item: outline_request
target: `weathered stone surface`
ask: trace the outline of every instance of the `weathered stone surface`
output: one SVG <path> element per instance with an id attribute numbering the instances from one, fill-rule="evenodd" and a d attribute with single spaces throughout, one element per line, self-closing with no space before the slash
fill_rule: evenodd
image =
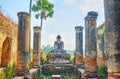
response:
<path id="1" fill-rule="evenodd" d="M 97 12 L 91 11 L 91 13 L 90 11 L 85 19 L 85 50 L 86 54 L 85 52 L 86 56 L 89 56 L 93 58 L 96 58 L 96 53 L 95 55 L 94 51 L 97 51 L 97 47 L 96 40 L 97 42 L 96 37 L 96 22 L 98 14 Z"/>
<path id="2" fill-rule="evenodd" d="M 107 65 L 107 61 L 102 57 L 97 57 L 97 65 Z"/>
<path id="3" fill-rule="evenodd" d="M 74 72 L 74 65 L 72 64 L 44 64 L 46 65 L 42 65 L 44 66 L 42 67 L 44 71 L 42 72 L 45 74 L 63 74 L 63 70 L 67 72 L 72 73 Z"/>
<path id="4" fill-rule="evenodd" d="M 97 53 L 97 47 L 96 32 L 96 22 L 98 14 L 97 12 L 91 11 L 89 13 L 88 11 L 87 17 L 85 19 L 85 57 L 86 55 L 85 60 L 85 71 L 84 76 L 88 78 L 92 78 L 90 77 L 94 78 L 98 77 L 95 75 L 97 75 L 96 70 L 97 63 L 96 65 L 97 59 L 96 61 Z"/>
<path id="5" fill-rule="evenodd" d="M 112 72 L 108 72 L 108 79 L 120 79 L 120 72 L 114 73 L 116 72 L 110 73 Z"/>
<path id="6" fill-rule="evenodd" d="M 51 53 L 47 55 L 47 63 L 50 64 L 70 64 L 71 63 L 70 60 L 70 55 L 68 54 L 55 54 Z"/>
<path id="7" fill-rule="evenodd" d="M 83 55 L 79 54 L 76 54 L 76 64 L 83 64 Z"/>
<path id="8" fill-rule="evenodd" d="M 75 63 L 78 64 L 83 64 L 83 27 L 81 26 L 77 26 L 76 28 L 75 26 L 76 36 L 76 43 L 75 56 Z"/>
<path id="9" fill-rule="evenodd" d="M 77 26 L 76 28 L 75 26 L 76 36 L 76 48 L 75 52 L 78 53 L 83 54 L 83 27 L 81 26 Z"/>
<path id="10" fill-rule="evenodd" d="M 33 54 L 33 67 L 36 66 L 38 66 L 40 63 L 40 57 L 38 56 L 35 55 L 37 54 Z"/>
<path id="11" fill-rule="evenodd" d="M 17 63 L 17 68 L 16 72 L 17 70 L 17 75 L 20 76 L 24 76 L 24 75 L 29 73 L 29 66 L 28 62 L 21 62 Z"/>
<path id="12" fill-rule="evenodd" d="M 120 79 L 120 76 L 117 75 L 120 74 L 119 71 L 120 73 L 120 0 L 104 0 L 105 4 L 105 24 L 107 32 L 106 31 L 107 45 L 107 49 L 108 59 L 107 63 L 108 69 L 108 78 L 111 79 Z"/>
<path id="13" fill-rule="evenodd" d="M 40 65 L 40 61 L 41 51 L 41 27 L 37 26 L 33 27 L 34 31 L 34 37 L 33 50 L 33 66 L 37 66 Z"/>
<path id="14" fill-rule="evenodd" d="M 85 60 L 85 71 L 92 72 L 96 72 L 96 67 L 97 63 L 96 59 L 90 57 L 86 57 Z"/>
<path id="15" fill-rule="evenodd" d="M 18 20 L 19 18 L 18 23 L 18 50 L 17 54 L 18 52 L 17 59 L 17 75 L 23 75 L 27 74 L 29 70 L 28 71 L 29 67 L 28 63 L 29 61 L 29 44 L 30 46 L 29 42 L 30 44 L 29 40 L 30 42 L 30 36 L 29 38 L 30 34 L 29 36 L 30 32 L 30 15 L 28 13 L 24 12 L 19 12 L 18 15 Z"/>
<path id="16" fill-rule="evenodd" d="M 54 48 L 51 52 L 51 53 L 58 54 L 66 54 L 66 50 L 64 50 L 64 42 L 62 40 L 61 36 L 59 35 L 56 37 L 56 41 L 54 43 Z"/>
<path id="17" fill-rule="evenodd" d="M 9 63 L 14 61 L 15 62 L 16 62 L 17 56 L 17 30 L 18 28 L 16 23 L 15 23 L 11 20 L 5 16 L 1 13 L 0 14 L 0 66 L 7 66 Z"/>

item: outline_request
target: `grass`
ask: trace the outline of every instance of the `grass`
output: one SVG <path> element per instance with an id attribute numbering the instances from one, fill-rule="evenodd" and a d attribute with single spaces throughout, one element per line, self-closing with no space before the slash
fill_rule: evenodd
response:
<path id="1" fill-rule="evenodd" d="M 42 74 L 40 75 L 38 75 L 33 78 L 36 79 L 52 79 L 52 76 L 50 75 L 47 76 Z"/>
<path id="2" fill-rule="evenodd" d="M 75 75 L 71 74 L 62 74 L 60 79 L 81 79 L 80 76 Z M 46 75 L 40 74 L 42 75 L 39 75 L 33 78 L 36 79 L 52 79 L 52 75 Z"/>
<path id="3" fill-rule="evenodd" d="M 71 74 L 66 74 L 68 75 L 61 75 L 61 78 L 59 79 L 81 79 L 80 76 L 75 75 Z"/>

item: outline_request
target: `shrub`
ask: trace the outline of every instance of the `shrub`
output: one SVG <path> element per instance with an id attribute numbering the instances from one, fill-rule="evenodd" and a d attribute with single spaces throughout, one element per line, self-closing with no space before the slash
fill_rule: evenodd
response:
<path id="1" fill-rule="evenodd" d="M 73 65 L 74 63 L 74 54 L 72 53 L 70 53 L 70 60 Z"/>
<path id="2" fill-rule="evenodd" d="M 16 67 L 15 63 L 10 63 L 4 70 L 4 72 L 0 75 L 0 79 L 13 79 L 14 75 L 15 75 L 15 71 Z"/>
<path id="3" fill-rule="evenodd" d="M 98 65 L 97 67 L 97 71 L 99 79 L 107 79 L 107 66 L 103 65 Z"/>

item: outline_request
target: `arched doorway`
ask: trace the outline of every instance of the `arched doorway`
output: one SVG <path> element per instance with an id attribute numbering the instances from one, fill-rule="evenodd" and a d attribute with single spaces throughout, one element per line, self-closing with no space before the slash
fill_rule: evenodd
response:
<path id="1" fill-rule="evenodd" d="M 10 56 L 11 48 L 10 41 L 11 39 L 7 37 L 4 41 L 2 47 L 2 51 L 1 62 L 1 66 L 4 67 L 5 67 L 9 64 L 10 60 Z"/>

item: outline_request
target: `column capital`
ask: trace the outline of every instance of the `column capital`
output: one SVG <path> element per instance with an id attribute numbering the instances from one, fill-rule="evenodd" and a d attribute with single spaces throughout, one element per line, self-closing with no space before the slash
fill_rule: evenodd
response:
<path id="1" fill-rule="evenodd" d="M 75 28 L 76 32 L 82 32 L 83 31 L 83 27 L 81 26 L 76 26 Z"/>
<path id="2" fill-rule="evenodd" d="M 92 21 L 96 21 L 98 16 L 98 13 L 94 11 L 90 11 L 89 13 L 88 11 L 87 17 L 84 19 L 89 19 L 90 17 Z"/>
<path id="3" fill-rule="evenodd" d="M 29 19 L 30 15 L 30 14 L 26 12 L 18 12 L 17 14 L 18 18 L 23 17 L 21 16 L 28 17 Z"/>
<path id="4" fill-rule="evenodd" d="M 34 26 L 33 28 L 34 32 L 41 32 L 41 27 L 39 26 Z"/>

